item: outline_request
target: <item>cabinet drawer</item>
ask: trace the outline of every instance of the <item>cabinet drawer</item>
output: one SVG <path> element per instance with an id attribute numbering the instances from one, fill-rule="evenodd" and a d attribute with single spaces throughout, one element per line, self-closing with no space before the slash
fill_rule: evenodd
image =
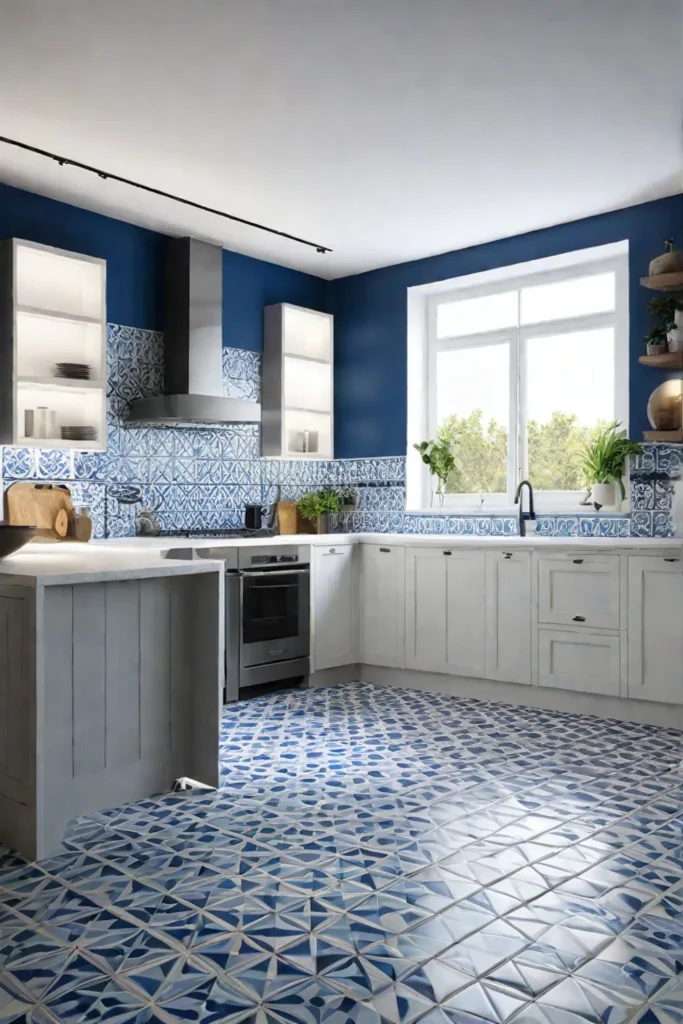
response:
<path id="1" fill-rule="evenodd" d="M 612 696 L 620 696 L 621 665 L 619 636 L 586 633 L 540 628 L 538 632 L 538 682 L 540 686 L 551 687 Z"/>
<path id="2" fill-rule="evenodd" d="M 539 622 L 593 628 L 618 630 L 620 625 L 620 560 L 619 555 L 585 556 L 577 555 L 556 558 L 550 557 L 539 557 L 539 575 L 538 610 Z"/>

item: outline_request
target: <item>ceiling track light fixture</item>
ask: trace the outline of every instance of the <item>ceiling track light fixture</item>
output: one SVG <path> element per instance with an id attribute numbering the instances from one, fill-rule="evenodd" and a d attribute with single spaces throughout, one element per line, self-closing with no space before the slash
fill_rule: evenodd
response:
<path id="1" fill-rule="evenodd" d="M 0 142 L 50 159 L 62 166 L 71 166 L 94 174 L 104 180 L 112 180 L 213 215 L 218 216 L 255 229 L 269 233 L 314 249 L 321 254 L 332 252 L 331 248 L 299 237 L 291 234 L 205 205 L 167 192 L 121 176 L 7 137 L 0 136 Z"/>

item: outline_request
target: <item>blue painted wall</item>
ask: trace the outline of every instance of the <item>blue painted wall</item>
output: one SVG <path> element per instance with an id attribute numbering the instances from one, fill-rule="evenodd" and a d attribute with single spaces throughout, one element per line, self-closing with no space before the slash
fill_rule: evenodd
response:
<path id="1" fill-rule="evenodd" d="M 327 283 L 321 279 L 295 270 L 225 250 L 223 254 L 223 346 L 261 352 L 263 348 L 263 308 L 268 305 L 287 302 L 309 308 L 326 311 Z"/>
<path id="2" fill-rule="evenodd" d="M 637 438 L 648 425 L 645 410 L 648 395 L 663 378 L 662 372 L 638 364 L 649 322 L 647 307 L 652 294 L 639 285 L 639 278 L 646 274 L 649 261 L 663 250 L 663 239 L 673 236 L 683 244 L 683 196 L 675 196 L 560 226 L 338 280 L 329 287 L 329 311 L 335 313 L 335 453 L 338 458 L 404 455 L 406 451 L 406 291 L 408 287 L 465 275 L 561 253 L 628 239 L 630 244 L 630 432 Z"/>
<path id="3" fill-rule="evenodd" d="M 107 263 L 107 315 L 111 323 L 163 331 L 164 235 L 23 190 L 0 184 L 0 238 L 18 237 L 105 259 Z M 268 304 L 286 302 L 319 309 L 325 309 L 326 283 L 317 277 L 229 251 L 224 251 L 223 346 L 262 351 L 263 306 Z"/>

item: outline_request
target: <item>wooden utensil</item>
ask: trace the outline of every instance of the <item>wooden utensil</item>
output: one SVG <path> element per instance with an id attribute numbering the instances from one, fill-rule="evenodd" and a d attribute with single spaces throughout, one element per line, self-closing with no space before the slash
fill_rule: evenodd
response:
<path id="1" fill-rule="evenodd" d="M 69 529 L 69 518 L 67 513 L 63 507 L 57 512 L 54 523 L 54 530 L 58 537 L 62 539 L 66 537 Z"/>

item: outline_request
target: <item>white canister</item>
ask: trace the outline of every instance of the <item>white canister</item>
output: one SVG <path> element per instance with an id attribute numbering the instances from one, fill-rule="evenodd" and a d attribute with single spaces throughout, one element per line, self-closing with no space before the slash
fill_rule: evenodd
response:
<path id="1" fill-rule="evenodd" d="M 47 416 L 46 438 L 54 439 L 58 437 L 57 426 L 57 418 L 55 410 L 48 409 Z"/>
<path id="2" fill-rule="evenodd" d="M 34 422 L 34 437 L 39 438 L 47 438 L 48 418 L 48 409 L 44 406 L 38 406 L 35 411 Z"/>
<path id="3" fill-rule="evenodd" d="M 675 315 L 675 327 L 667 333 L 667 338 L 668 348 L 670 352 L 676 352 L 683 351 L 683 310 L 676 310 Z"/>

